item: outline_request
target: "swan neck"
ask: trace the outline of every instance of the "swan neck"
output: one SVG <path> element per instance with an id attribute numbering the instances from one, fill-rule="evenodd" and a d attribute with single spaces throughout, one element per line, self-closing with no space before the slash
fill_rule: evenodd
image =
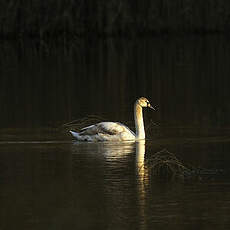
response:
<path id="1" fill-rule="evenodd" d="M 142 107 L 137 103 L 135 103 L 134 108 L 134 114 L 135 122 L 136 134 L 136 138 L 139 139 L 145 139 L 145 132 L 144 127 L 143 116 Z"/>

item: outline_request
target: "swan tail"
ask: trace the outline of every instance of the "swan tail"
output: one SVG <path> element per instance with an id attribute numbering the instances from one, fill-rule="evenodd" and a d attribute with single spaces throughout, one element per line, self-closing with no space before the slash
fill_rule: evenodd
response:
<path id="1" fill-rule="evenodd" d="M 69 131 L 72 135 L 74 137 L 77 139 L 79 139 L 79 133 L 78 133 L 74 131 Z"/>

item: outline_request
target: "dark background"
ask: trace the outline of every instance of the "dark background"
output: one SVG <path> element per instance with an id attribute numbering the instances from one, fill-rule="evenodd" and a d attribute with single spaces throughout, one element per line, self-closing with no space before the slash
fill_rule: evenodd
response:
<path id="1" fill-rule="evenodd" d="M 36 42 L 12 43 L 3 42 L 0 46 L 1 73 L 0 84 L 0 106 L 1 128 L 48 127 L 56 127 L 66 122 L 92 114 L 112 120 L 133 121 L 133 104 L 137 97 L 146 96 L 158 110 L 154 113 L 146 113 L 145 118 L 151 117 L 156 122 L 162 125 L 179 126 L 199 126 L 215 128 L 228 128 L 230 119 L 229 93 L 230 77 L 229 53 L 230 45 L 227 38 L 221 35 L 203 36 L 192 35 L 194 36 L 179 36 L 144 38 L 136 40 L 120 39 L 95 40 L 90 42 L 83 39 L 78 40 L 78 44 L 69 48 L 52 44 L 48 46 L 36 46 Z"/>
<path id="2" fill-rule="evenodd" d="M 133 117 L 132 105 L 139 96 L 146 96 L 157 108 L 157 112 L 150 115 L 146 113 L 145 118 L 150 118 L 162 126 L 177 126 L 215 128 L 228 129 L 230 116 L 229 99 L 229 57 L 230 53 L 229 36 L 230 3 L 226 0 L 215 1 L 211 0 L 204 1 L 186 0 L 130 1 L 126 0 L 116 1 L 61 0 L 57 1 L 39 1 L 35 0 L 27 1 L 3 0 L 0 4 L 0 106 L 0 128 L 60 127 L 63 123 L 86 116 L 90 114 L 99 115 L 106 119 L 122 121 L 132 121 Z"/>
<path id="3" fill-rule="evenodd" d="M 55 1 L 51 0 L 42 1 L 36 0 L 2 0 L 0 4 L 0 35 L 3 37 L 20 38 L 24 36 L 28 36 L 41 39 L 48 37 L 62 36 L 69 39 L 74 39 L 78 36 L 88 35 L 93 36 L 97 35 L 104 36 L 110 35 L 117 36 L 126 35 L 130 36 L 151 34 L 174 33 L 205 33 L 228 32 L 230 27 L 230 2 L 227 0 L 208 0 L 204 1 L 200 0 L 144 0 L 146 1 L 138 0 L 99 0 L 95 1 L 87 0 L 59 0 Z"/>

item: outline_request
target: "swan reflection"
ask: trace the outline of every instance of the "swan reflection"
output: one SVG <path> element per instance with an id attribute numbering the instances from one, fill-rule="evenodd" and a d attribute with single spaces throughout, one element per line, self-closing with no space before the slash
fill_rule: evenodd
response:
<path id="1" fill-rule="evenodd" d="M 90 158 L 98 159 L 102 157 L 105 159 L 105 163 L 107 162 L 107 167 L 120 167 L 123 162 L 129 163 L 133 159 L 135 158 L 135 169 L 138 181 L 143 183 L 146 178 L 147 180 L 147 173 L 145 169 L 145 140 L 142 140 L 134 142 L 107 142 L 93 143 L 75 142 L 73 143 L 72 154 L 84 154 L 85 157 L 88 158 L 91 156 Z M 128 173 L 132 173 L 131 171 Z M 112 165 L 109 164 L 112 163 Z"/>
<path id="2" fill-rule="evenodd" d="M 98 157 L 103 156 L 108 159 L 113 158 L 113 159 L 120 158 L 130 155 L 134 151 L 135 147 L 135 141 L 119 142 L 93 142 L 89 143 L 85 142 L 77 142 L 77 141 L 73 143 L 73 149 L 72 154 L 76 154 L 83 151 L 86 154 L 94 154 L 95 157 Z"/>
<path id="3" fill-rule="evenodd" d="M 146 213 L 145 209 L 146 205 L 146 189 L 148 182 L 148 174 L 145 165 L 145 140 L 141 140 L 141 141 L 136 142 L 136 162 L 137 182 L 137 187 L 139 208 L 140 224 L 140 229 L 146 229 L 147 224 L 146 221 Z"/>
<path id="4" fill-rule="evenodd" d="M 103 166 L 110 168 L 110 169 L 119 168 L 125 165 L 127 166 L 129 164 L 135 159 L 135 171 L 134 169 L 133 174 L 136 171 L 137 180 L 139 184 L 147 183 L 147 176 L 148 178 L 147 171 L 145 165 L 145 140 L 142 140 L 134 142 L 119 142 L 115 143 L 109 142 L 94 143 L 90 143 L 74 142 L 72 148 L 72 154 L 84 155 L 86 159 L 99 159 L 104 158 L 106 165 Z M 130 170 L 129 173 L 132 173 Z"/>
<path id="5" fill-rule="evenodd" d="M 73 176 L 77 179 L 74 179 L 83 192 L 86 190 L 86 194 L 92 192 L 92 197 L 97 200 L 104 200 L 103 205 L 105 205 L 104 209 L 110 211 L 105 213 L 111 228 L 115 224 L 124 223 L 124 219 L 136 221 L 135 226 L 140 224 L 141 228 L 145 225 L 145 214 L 146 192 L 147 174 L 145 171 L 144 163 L 145 149 L 145 141 L 137 141 L 139 142 L 119 143 L 74 143 L 72 146 L 73 168 Z M 127 207 L 133 204 L 138 204 L 138 209 L 127 211 Z M 88 198 L 85 202 L 89 202 L 90 198 Z M 78 175 L 81 174 L 81 177 L 74 175 Z M 95 194 L 97 194 L 97 198 L 95 198 Z"/>
<path id="6" fill-rule="evenodd" d="M 136 143 L 136 164 L 137 174 L 139 181 L 142 181 L 143 182 L 145 174 L 144 160 L 145 158 L 145 140 L 141 140 L 137 142 Z"/>

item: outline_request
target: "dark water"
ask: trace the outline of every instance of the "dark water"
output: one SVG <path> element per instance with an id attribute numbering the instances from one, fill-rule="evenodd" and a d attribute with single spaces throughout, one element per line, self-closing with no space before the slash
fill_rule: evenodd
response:
<path id="1" fill-rule="evenodd" d="M 229 89 L 230 77 L 230 45 L 228 38 L 219 36 L 197 37 L 162 37 L 134 40 L 111 40 L 87 41 L 77 40 L 65 46 L 58 44 L 42 44 L 27 41 L 15 44 L 4 42 L 0 42 L 0 201 L 0 229 L 151 229 L 230 229 L 230 172 L 229 168 L 230 158 L 230 93 Z M 61 124 L 92 114 L 97 115 L 109 120 L 123 121 L 133 128 L 133 103 L 138 96 L 146 96 L 157 108 L 157 112 L 144 112 L 147 138 L 146 143 L 75 143 Z M 153 178 L 145 165 L 151 155 L 164 148 L 173 153 L 184 164 L 197 168 L 208 169 L 212 171 L 221 170 L 219 174 L 202 177 L 198 180 L 176 181 L 169 181 Z"/>

